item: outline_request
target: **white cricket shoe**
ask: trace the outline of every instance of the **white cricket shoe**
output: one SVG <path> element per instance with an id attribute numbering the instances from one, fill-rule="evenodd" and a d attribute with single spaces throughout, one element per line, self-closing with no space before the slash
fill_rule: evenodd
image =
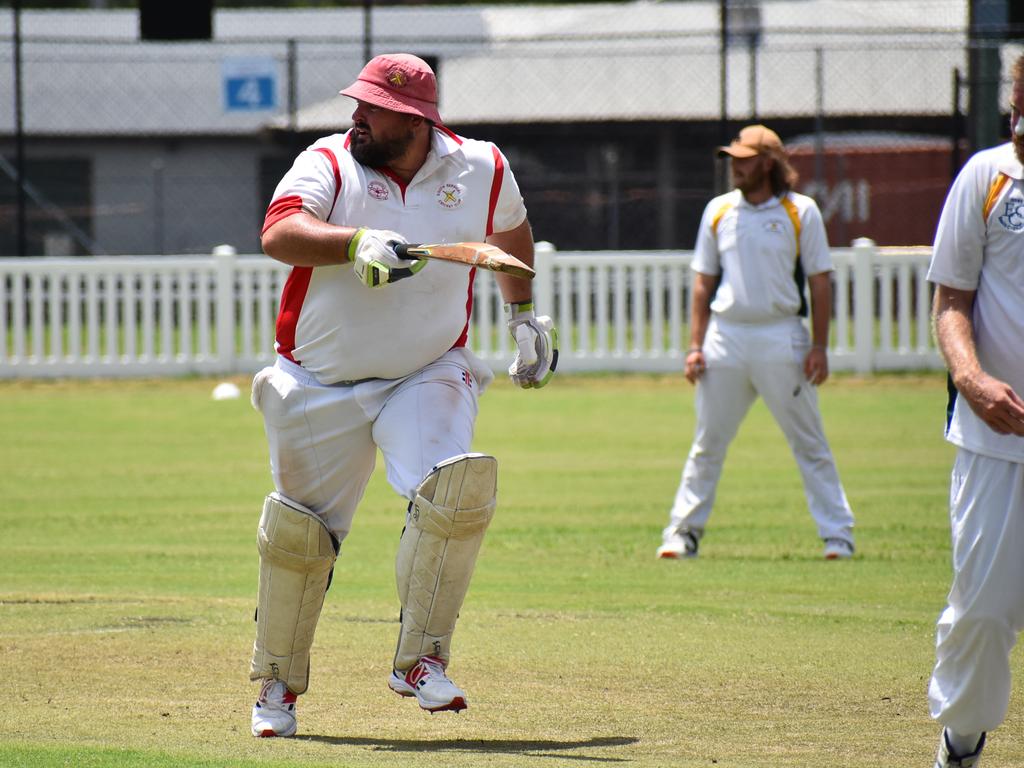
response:
<path id="1" fill-rule="evenodd" d="M 848 559 L 853 556 L 854 548 L 852 543 L 844 539 L 836 538 L 829 538 L 824 540 L 825 544 L 823 556 L 827 560 Z"/>
<path id="2" fill-rule="evenodd" d="M 700 538 L 693 532 L 688 530 L 681 531 L 671 526 L 663 531 L 663 544 L 657 549 L 656 557 L 660 559 L 680 559 L 697 557 Z"/>
<path id="3" fill-rule="evenodd" d="M 980 755 L 985 745 L 986 735 L 983 733 L 974 751 L 970 755 L 960 756 L 955 753 L 949 743 L 945 729 L 943 729 L 934 768 L 973 768 L 980 764 Z"/>
<path id="4" fill-rule="evenodd" d="M 445 673 L 445 664 L 441 659 L 431 656 L 424 656 L 413 667 L 403 674 L 394 670 L 389 677 L 388 684 L 391 689 L 403 697 L 415 697 L 421 708 L 430 712 L 449 711 L 457 712 L 467 708 L 466 695 Z"/>
<path id="5" fill-rule="evenodd" d="M 295 735 L 297 728 L 297 721 L 295 711 L 296 694 L 287 689 L 284 682 L 272 679 L 265 679 L 258 698 L 252 709 L 251 728 L 252 734 L 257 737 L 289 737 Z"/>

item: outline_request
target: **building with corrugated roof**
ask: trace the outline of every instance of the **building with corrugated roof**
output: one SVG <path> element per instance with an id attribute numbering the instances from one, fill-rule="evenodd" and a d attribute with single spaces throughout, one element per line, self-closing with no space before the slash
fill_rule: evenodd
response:
<path id="1" fill-rule="evenodd" d="M 711 150 L 745 122 L 768 121 L 786 138 L 815 131 L 840 132 L 879 130 L 950 137 L 954 98 L 953 71 L 965 71 L 967 0 L 752 0 L 734 22 L 727 52 L 721 51 L 718 0 L 541 5 L 380 7 L 372 13 L 372 53 L 407 49 L 437 63 L 441 113 L 448 125 L 467 135 L 496 140 L 506 152 L 524 191 L 537 237 L 563 248 L 690 248 L 701 208 L 720 178 Z M 204 252 L 222 241 L 255 252 L 260 223 L 274 185 L 296 151 L 323 133 L 347 128 L 353 104 L 336 92 L 354 79 L 363 64 L 365 17 L 362 9 L 215 10 L 211 41 L 142 42 L 135 10 L 21 12 L 23 123 L 32 202 L 32 250 L 121 253 Z M 8 163 L 0 163 L 0 253 L 11 253 L 11 183 Z M 11 161 L 16 127 L 14 109 L 0 109 L 0 152 Z M 13 67 L 12 16 L 0 16 L 0 66 Z M 0 104 L 14 104 L 13 79 L 0 78 Z"/>

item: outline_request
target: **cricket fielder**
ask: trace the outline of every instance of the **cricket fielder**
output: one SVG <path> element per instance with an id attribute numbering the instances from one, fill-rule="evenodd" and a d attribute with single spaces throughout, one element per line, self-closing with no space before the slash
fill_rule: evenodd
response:
<path id="1" fill-rule="evenodd" d="M 831 310 L 831 261 L 822 217 L 814 200 L 793 191 L 797 175 L 789 164 L 779 135 L 761 124 L 745 127 L 730 145 L 718 148 L 719 156 L 729 156 L 734 190 L 709 201 L 700 224 L 692 267 L 694 277 L 690 347 L 685 360 L 685 377 L 696 386 L 696 431 L 657 556 L 671 560 L 696 556 L 712 508 L 726 452 L 743 418 L 757 397 L 762 397 L 784 434 L 799 467 L 810 512 L 815 521 L 826 559 L 845 559 L 853 556 L 853 517 L 823 430 L 815 388 L 828 378 L 827 341 Z M 808 313 L 804 283 L 810 286 L 812 337 L 802 320 Z"/>
<path id="2" fill-rule="evenodd" d="M 928 690 L 931 715 L 943 726 L 935 768 L 968 768 L 978 764 L 987 733 L 1003 722 L 1008 711 L 1011 688 L 1010 652 L 1024 626 L 1024 329 L 1024 55 L 1012 65 L 1011 122 L 1012 141 L 975 154 L 960 171 L 949 192 L 939 221 L 928 279 L 936 285 L 933 312 L 936 337 L 956 390 L 945 438 L 957 447 L 949 491 L 953 576 L 946 607 L 937 621 L 935 665 Z"/>
<path id="3" fill-rule="evenodd" d="M 277 324 L 275 365 L 259 372 L 253 381 L 252 402 L 263 414 L 275 491 L 266 498 L 258 528 L 260 564 L 256 634 L 249 677 L 261 685 L 250 723 L 254 736 L 292 736 L 296 731 L 295 698 L 307 690 L 313 637 L 335 564 L 380 450 L 390 485 L 409 502 L 395 564 L 401 621 L 388 687 L 430 712 L 465 709 L 466 695 L 447 675 L 452 635 L 496 501 L 497 460 L 470 450 L 479 397 L 493 376 L 466 346 L 475 271 L 462 263 L 399 259 L 394 246 L 408 242 L 487 241 L 532 266 L 533 240 L 520 190 L 503 154 L 493 144 L 460 137 L 443 127 L 437 108 L 436 77 L 424 60 L 404 53 L 375 56 L 343 94 L 356 101 L 351 131 L 322 138 L 300 154 L 277 188 L 266 214 L 261 244 L 268 255 L 293 266 L 283 290 Z M 551 320 L 534 314 L 529 280 L 497 275 L 517 353 L 508 373 L 523 388 L 542 387 L 554 372 L 557 354 Z"/>

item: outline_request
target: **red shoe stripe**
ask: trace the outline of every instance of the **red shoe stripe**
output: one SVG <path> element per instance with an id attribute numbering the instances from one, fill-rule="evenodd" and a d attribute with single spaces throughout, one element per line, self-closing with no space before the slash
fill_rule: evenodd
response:
<path id="1" fill-rule="evenodd" d="M 417 664 L 406 673 L 405 678 L 406 682 L 414 686 L 424 678 L 429 675 L 429 667 L 423 662 L 431 662 L 440 666 L 443 670 L 446 666 L 443 661 L 439 658 L 431 656 L 424 656 Z"/>
<path id="2" fill-rule="evenodd" d="M 427 709 L 431 712 L 452 711 L 458 712 L 467 708 L 467 707 L 464 697 L 455 697 L 452 701 L 445 705 L 439 707 Z"/>
<path id="3" fill-rule="evenodd" d="M 413 686 L 416 686 L 418 682 L 425 678 L 429 673 L 428 669 L 421 663 L 419 663 L 407 673 L 405 678 L 407 683 Z"/>

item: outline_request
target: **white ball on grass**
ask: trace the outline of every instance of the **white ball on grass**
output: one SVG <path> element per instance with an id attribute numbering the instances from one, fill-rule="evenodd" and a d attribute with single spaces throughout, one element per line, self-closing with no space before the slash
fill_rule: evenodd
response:
<path id="1" fill-rule="evenodd" d="M 212 396 L 213 400 L 224 400 L 237 399 L 240 395 L 240 391 L 238 386 L 231 382 L 221 382 L 213 389 Z"/>

